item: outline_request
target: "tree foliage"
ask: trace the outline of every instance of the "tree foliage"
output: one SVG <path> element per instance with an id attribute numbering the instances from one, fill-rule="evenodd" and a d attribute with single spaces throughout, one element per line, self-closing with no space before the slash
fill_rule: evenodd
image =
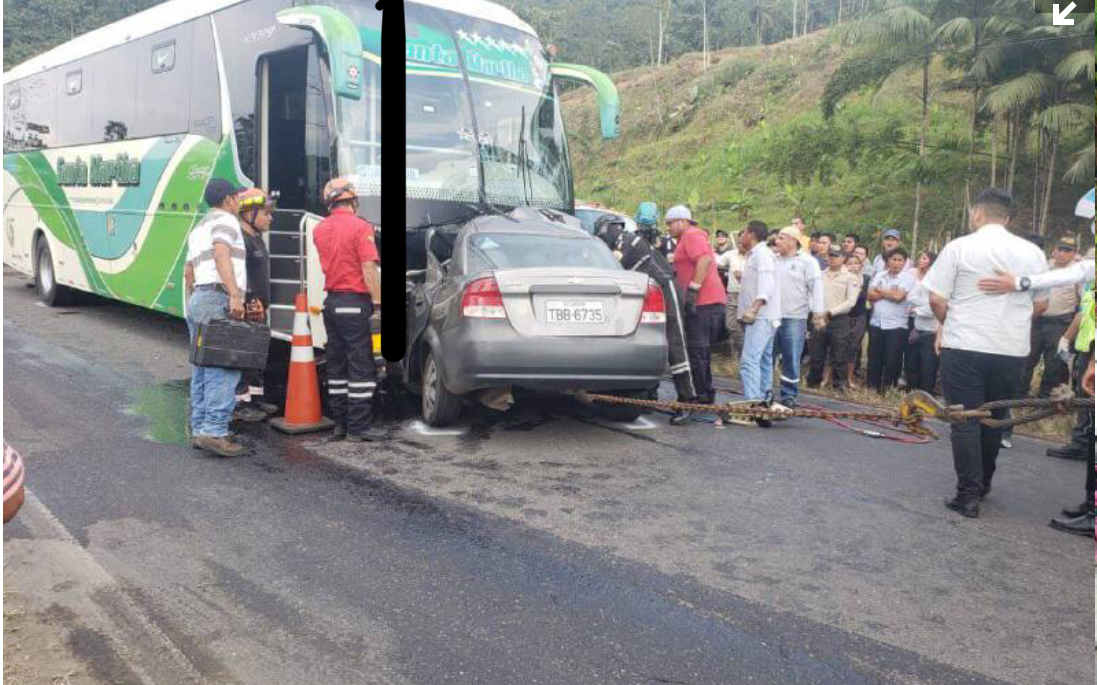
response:
<path id="1" fill-rule="evenodd" d="M 160 3 L 163 0 L 4 0 L 3 9 L 4 70 L 8 70 L 26 60 L 84 33 Z"/>

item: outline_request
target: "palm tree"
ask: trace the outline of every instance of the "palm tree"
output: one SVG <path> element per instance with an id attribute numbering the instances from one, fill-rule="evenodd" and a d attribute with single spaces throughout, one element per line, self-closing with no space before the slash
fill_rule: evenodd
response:
<path id="1" fill-rule="evenodd" d="M 892 62 L 892 76 L 906 73 L 909 69 L 920 68 L 922 77 L 921 98 L 921 118 L 918 159 L 920 167 L 925 156 L 926 140 L 930 117 L 929 104 L 931 95 L 930 74 L 939 28 L 947 17 L 943 16 L 941 10 L 944 3 L 940 0 L 894 0 L 882 6 L 879 10 L 840 29 L 837 35 L 845 42 L 862 46 L 868 51 Z M 920 170 L 916 173 L 913 223 L 912 228 L 912 249 L 917 249 L 919 226 L 922 204 L 922 175 Z"/>
<path id="2" fill-rule="evenodd" d="M 999 67 L 999 82 L 989 89 L 982 107 L 996 116 L 1014 116 L 1016 121 L 1031 120 L 1036 129 L 1037 145 L 1037 173 L 1041 166 L 1040 158 L 1045 157 L 1043 180 L 1038 172 L 1033 181 L 1033 231 L 1042 234 L 1046 231 L 1052 189 L 1056 180 L 1056 166 L 1060 143 L 1071 134 L 1087 133 L 1094 116 L 1094 108 L 1089 99 L 1089 86 L 1094 80 L 1094 51 L 1088 47 L 1088 38 L 1079 37 L 1083 32 L 1092 35 L 1092 18 L 1070 32 L 1064 27 L 1054 27 L 1041 23 L 1027 26 L 1018 20 L 1006 27 L 1003 34 L 1029 37 L 1050 36 L 1063 40 L 1048 41 L 1037 49 L 1014 40 L 1007 53 L 994 60 Z M 1063 178 L 1070 183 L 1079 181 L 1093 169 L 1093 148 L 1091 135 L 1086 135 L 1084 144 L 1075 154 L 1075 161 Z"/>

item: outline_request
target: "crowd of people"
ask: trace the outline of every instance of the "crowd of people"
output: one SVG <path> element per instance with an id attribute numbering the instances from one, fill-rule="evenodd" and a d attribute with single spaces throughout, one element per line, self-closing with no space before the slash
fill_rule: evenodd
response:
<path id="1" fill-rule="evenodd" d="M 1015 211 L 1009 194 L 989 188 L 974 199 L 968 214 L 970 233 L 946 244 L 939 255 L 930 250 L 908 252 L 897 229 L 883 230 L 878 251 L 857 234 L 809 233 L 801 217 L 777 231 L 754 219 L 734 236 L 720 229 L 711 236 L 682 204 L 667 210 L 665 235 L 659 233 L 649 202 L 637 214 L 638 231 L 672 266 L 682 297 L 682 326 L 691 382 L 678 387 L 680 402 L 712 404 L 716 395 L 711 372 L 712 350 L 725 341 L 737 360 L 745 400 L 771 409 L 770 417 L 797 405 L 805 356 L 809 361 L 806 386 L 829 386 L 837 393 L 862 385 L 882 393 L 898 385 L 944 397 L 946 403 L 972 409 L 991 401 L 1027 397 L 1036 368 L 1043 362 L 1043 375 L 1035 394 L 1045 397 L 1070 378 L 1071 364 L 1078 393 L 1085 389 L 1085 369 L 1093 375 L 1093 248 L 1083 261 L 1073 238 L 1065 237 L 1056 242 L 1049 260 L 1037 236 L 1020 237 L 1009 229 Z M 963 516 L 978 517 L 981 503 L 990 492 L 999 450 L 1008 445 L 1009 432 L 971 420 L 951 428 L 958 490 L 944 504 Z M 1065 447 L 1048 450 L 1048 456 L 1089 461 L 1085 502 L 1052 521 L 1053 528 L 1093 536 L 1093 413 L 1079 411 L 1072 440 Z M 683 425 L 693 417 L 683 410 L 672 417 L 672 424 Z M 620 259 L 620 226 L 609 243 Z M 607 218 L 596 231 L 603 240 L 613 219 Z M 756 417 L 755 422 L 767 427 L 770 420 Z"/>
<path id="2" fill-rule="evenodd" d="M 723 328 L 707 335 L 737 359 L 749 399 L 773 401 L 792 409 L 796 404 L 802 379 L 809 388 L 827 387 L 839 394 L 862 386 L 883 393 L 892 388 L 919 389 L 941 397 L 939 334 L 942 326 L 933 313 L 924 280 L 938 259 L 935 251 L 924 249 L 912 254 L 903 244 L 899 230 L 883 229 L 878 246 L 855 233 L 808 232 L 802 218 L 794 217 L 789 226 L 774 230 L 763 221 L 750 221 L 738 234 L 719 229 L 712 234 L 712 264 L 726 294 L 722 299 L 713 295 L 715 284 L 702 278 L 697 293 L 705 292 L 703 306 L 723 304 Z M 1069 369 L 1084 302 L 1093 289 L 1077 283 L 1047 289 L 1048 300 L 1036 302 L 1031 320 L 1030 343 L 1019 390 L 1026 397 L 1039 364 L 1044 368 L 1034 396 L 1048 398 L 1055 387 L 1071 381 Z M 682 205 L 667 212 L 667 235 L 656 235 L 652 245 L 681 270 L 697 268 L 697 241 L 708 236 Z M 1055 243 L 1047 267 L 1063 268 L 1093 254 L 1080 255 L 1074 237 L 1064 236 Z M 761 379 L 771 377 L 776 363 L 781 374 L 775 388 Z M 674 260 L 683 238 L 689 240 L 683 262 Z M 747 336 L 747 328 L 760 318 L 769 325 Z M 1029 235 L 1027 240 L 1043 248 L 1043 239 Z M 712 328 L 711 313 L 706 318 L 706 329 Z"/>

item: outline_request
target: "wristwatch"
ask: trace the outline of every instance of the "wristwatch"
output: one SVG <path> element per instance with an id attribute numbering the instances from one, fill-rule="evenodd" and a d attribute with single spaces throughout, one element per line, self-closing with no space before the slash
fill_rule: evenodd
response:
<path id="1" fill-rule="evenodd" d="M 1031 280 L 1028 276 L 1024 276 L 1017 280 L 1019 289 L 1023 292 L 1028 291 L 1031 287 Z"/>

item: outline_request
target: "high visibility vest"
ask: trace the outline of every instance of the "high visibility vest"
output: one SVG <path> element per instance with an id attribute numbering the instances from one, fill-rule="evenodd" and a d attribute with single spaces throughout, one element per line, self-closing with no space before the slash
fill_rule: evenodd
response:
<path id="1" fill-rule="evenodd" d="M 1075 350 L 1084 353 L 1088 352 L 1093 344 L 1095 336 L 1095 327 L 1096 329 L 1094 306 L 1095 302 L 1093 286 L 1087 286 L 1087 290 L 1083 296 L 1081 303 L 1082 318 L 1081 319 L 1077 336 L 1075 342 Z"/>

